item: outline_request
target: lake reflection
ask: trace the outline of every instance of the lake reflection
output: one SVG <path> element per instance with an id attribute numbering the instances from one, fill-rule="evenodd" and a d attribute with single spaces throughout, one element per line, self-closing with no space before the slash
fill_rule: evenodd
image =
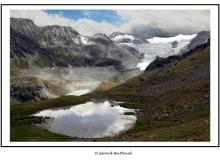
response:
<path id="1" fill-rule="evenodd" d="M 72 137 L 82 137 L 86 138 L 93 137 L 99 137 L 112 136 L 117 134 L 128 129 L 133 126 L 136 121 L 136 117 L 133 115 L 124 115 L 124 113 L 129 112 L 136 112 L 132 109 L 127 109 L 119 106 L 118 104 L 114 103 L 114 105 L 107 101 L 104 102 L 97 102 L 99 103 L 91 102 L 87 102 L 87 103 L 65 108 L 54 110 L 50 109 L 39 112 L 33 116 L 51 117 L 44 123 L 40 124 L 40 127 L 45 128 L 52 132 L 61 134 L 66 135 Z"/>

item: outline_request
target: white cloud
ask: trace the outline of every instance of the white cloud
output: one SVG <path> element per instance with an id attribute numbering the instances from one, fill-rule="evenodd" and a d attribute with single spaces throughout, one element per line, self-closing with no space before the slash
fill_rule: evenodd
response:
<path id="1" fill-rule="evenodd" d="M 41 10 L 11 10 L 10 14 L 12 14 L 9 16 L 16 18 L 25 18 L 33 20 L 35 24 L 39 26 L 54 25 L 60 25 L 64 26 L 65 25 L 70 26 L 72 25 L 74 21 L 66 18 L 61 14 L 50 14 L 50 15 L 45 12 Z"/>
<path id="2" fill-rule="evenodd" d="M 165 31 L 170 32 L 175 32 L 186 33 L 188 32 L 193 33 L 203 30 L 209 30 L 209 10 L 117 10 L 118 15 L 122 18 L 127 20 L 127 22 L 123 24 L 119 25 L 114 25 L 109 23 L 105 21 L 101 22 L 97 22 L 89 18 L 89 13 L 84 13 L 86 14 L 86 18 L 75 20 L 69 19 L 65 17 L 61 14 L 49 14 L 41 10 L 11 10 L 11 17 L 20 18 L 26 18 L 30 19 L 34 21 L 36 25 L 41 26 L 52 25 L 71 26 L 80 33 L 84 35 L 92 35 L 96 33 L 101 33 L 110 34 L 116 31 L 127 32 L 131 31 L 134 27 L 143 26 L 147 27 L 148 26 L 153 26 L 158 27 Z"/>
<path id="3" fill-rule="evenodd" d="M 76 20 L 69 19 L 65 17 L 61 14 L 49 14 L 41 10 L 11 10 L 10 16 L 16 18 L 25 18 L 33 20 L 36 25 L 40 26 L 55 25 L 66 26 L 70 26 L 76 30 L 80 33 L 84 35 L 92 35 L 98 33 L 103 33 L 110 34 L 115 31 L 118 31 L 119 27 L 106 22 L 97 22 L 93 20 L 86 18 L 84 18 Z"/>
<path id="4" fill-rule="evenodd" d="M 197 32 L 203 30 L 209 30 L 210 26 L 208 25 L 210 24 L 209 19 L 210 19 L 209 10 L 118 10 L 117 13 L 123 18 L 128 20 L 129 25 L 133 27 L 138 26 L 155 26 L 165 31 L 172 32 L 176 31 L 177 32 L 184 32 L 188 31 L 193 32 Z"/>

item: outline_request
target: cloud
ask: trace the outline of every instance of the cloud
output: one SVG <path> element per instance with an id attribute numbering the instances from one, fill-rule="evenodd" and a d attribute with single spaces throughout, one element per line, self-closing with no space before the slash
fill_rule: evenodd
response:
<path id="1" fill-rule="evenodd" d="M 118 10 L 117 13 L 123 18 L 128 20 L 128 25 L 133 26 L 132 28 L 139 26 L 158 28 L 162 29 L 164 31 L 169 32 L 190 33 L 194 33 L 203 30 L 209 30 L 210 28 L 209 24 L 210 16 L 209 10 Z"/>
<path id="2" fill-rule="evenodd" d="M 209 10 L 117 10 L 117 14 L 126 22 L 119 25 L 112 24 L 106 21 L 97 22 L 89 18 L 91 13 L 84 12 L 84 16 L 80 19 L 74 20 L 67 18 L 62 14 L 49 14 L 41 10 L 11 10 L 11 17 L 20 18 L 26 18 L 30 19 L 34 21 L 36 25 L 40 26 L 53 25 L 70 26 L 77 30 L 80 33 L 84 35 L 92 35 L 98 33 L 104 33 L 108 35 L 115 31 L 128 32 L 136 30 L 141 28 L 142 32 L 146 29 L 149 33 L 151 28 L 155 30 L 155 28 L 159 29 L 161 32 L 173 34 L 183 33 L 184 34 L 189 34 L 196 33 L 203 30 L 209 30 L 210 28 L 209 23 L 210 15 Z"/>
<path id="3" fill-rule="evenodd" d="M 70 26 L 76 30 L 80 33 L 84 35 L 93 35 L 97 33 L 103 33 L 110 34 L 115 31 L 118 31 L 118 26 L 113 25 L 109 23 L 102 21 L 104 22 L 97 22 L 88 18 L 88 14 L 87 13 L 87 18 L 83 18 L 76 20 L 69 19 L 63 16 L 63 14 L 49 14 L 41 10 L 11 10 L 10 15 L 11 17 L 18 18 L 25 18 L 33 20 L 36 25 L 40 26 L 55 25 L 66 26 Z"/>
<path id="4" fill-rule="evenodd" d="M 49 14 L 41 10 L 11 10 L 10 15 L 11 17 L 18 18 L 25 18 L 33 20 L 36 25 L 41 26 L 54 25 L 58 25 L 65 26 L 63 25 L 70 26 L 75 22 L 73 20 L 65 18 L 62 14 Z"/>

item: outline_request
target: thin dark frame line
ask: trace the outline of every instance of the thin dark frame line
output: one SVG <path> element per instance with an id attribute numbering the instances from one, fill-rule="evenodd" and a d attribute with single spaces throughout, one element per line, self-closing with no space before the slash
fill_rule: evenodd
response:
<path id="1" fill-rule="evenodd" d="M 52 6 L 56 5 L 65 6 L 69 5 L 82 6 L 131 6 L 129 5 L 136 6 L 143 6 L 143 5 L 147 6 L 151 6 L 155 5 L 156 6 L 189 6 L 218 6 L 218 44 L 219 42 L 219 35 L 220 37 L 219 28 L 219 4 L 1 4 L 1 96 L 2 94 L 2 10 L 3 6 L 10 6 L 14 5 L 18 6 L 22 5 L 27 6 L 41 6 L 39 5 L 48 6 Z M 99 148 L 108 147 L 142 147 L 140 148 L 147 147 L 153 147 L 162 148 L 167 147 L 172 148 L 179 147 L 188 148 L 199 147 L 197 148 L 209 147 L 214 148 L 219 147 L 220 142 L 219 137 L 220 137 L 219 132 L 220 131 L 219 126 L 219 119 L 220 121 L 219 114 L 219 97 L 218 100 L 218 145 L 216 146 L 3 146 L 2 141 L 2 95 L 1 98 L 1 147 L 38 147 L 77 147 L 81 148 L 86 147 L 95 147 Z M 219 44 L 218 47 L 218 96 L 219 94 L 219 53 Z"/>
<path id="2" fill-rule="evenodd" d="M 27 148 L 31 147 L 33 148 L 46 147 L 44 148 L 51 147 L 63 147 L 67 148 L 74 147 L 85 148 L 83 147 L 91 148 L 89 147 L 103 148 L 107 147 L 114 148 L 120 147 L 133 148 L 131 147 L 138 148 L 136 147 L 141 148 L 149 147 L 158 148 L 162 148 L 166 147 L 171 148 L 192 148 L 196 147 L 201 148 L 217 148 L 220 146 L 195 146 L 197 145 L 193 146 L 121 146 L 123 145 L 119 146 L 60 146 L 56 145 L 58 146 L 0 146 L 2 147 L 13 148 L 20 147 L 24 148 L 28 147 Z M 127 142 L 123 142 L 123 141 L 120 143 L 125 143 Z M 92 141 L 91 143 L 93 143 Z M 166 143 L 165 141 L 164 143 Z"/>
<path id="3" fill-rule="evenodd" d="M 194 5 L 199 6 L 204 6 L 215 5 L 215 6 L 220 4 L 211 3 L 213 4 L 131 4 L 133 3 L 127 4 L 60 4 L 56 3 L 58 4 L 1 4 L 4 5 L 14 5 L 18 6 L 19 5 L 32 6 L 32 5 L 36 6 L 43 5 L 45 6 L 52 5 L 50 6 L 57 5 L 65 6 L 69 5 L 67 6 L 72 5 L 78 6 L 80 5 L 85 6 L 89 5 L 87 6 L 130 6 L 128 5 L 137 6 L 141 6 L 146 5 L 151 6 L 153 5 L 158 6 L 162 5 L 161 6 L 187 6 L 191 5 L 194 6 Z"/>
<path id="4" fill-rule="evenodd" d="M 1 6 L 1 146 L 3 146 L 2 143 L 2 100 L 3 96 L 2 95 L 3 91 L 2 93 L 2 4 Z"/>
<path id="5" fill-rule="evenodd" d="M 220 22 L 219 21 L 219 15 L 220 11 L 219 13 L 219 7 L 220 5 L 218 5 L 218 148 L 220 144 L 220 141 L 219 136 L 220 138 L 219 131 L 220 131 L 219 124 L 220 119 L 219 114 L 219 83 L 220 85 L 219 80 L 219 76 L 220 78 L 219 73 L 219 65 L 220 67 L 219 62 L 219 41 L 220 37 L 219 39 L 220 36 L 219 29 L 220 31 L 219 26 Z"/>

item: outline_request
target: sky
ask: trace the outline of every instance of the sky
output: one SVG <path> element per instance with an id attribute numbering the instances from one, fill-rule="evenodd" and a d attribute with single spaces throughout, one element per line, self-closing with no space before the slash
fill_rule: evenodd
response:
<path id="1" fill-rule="evenodd" d="M 197 33 L 204 30 L 210 30 L 209 22 L 210 16 L 209 10 L 151 10 L 146 10 L 11 10 L 11 17 L 18 18 L 27 18 L 33 20 L 36 25 L 41 26 L 53 25 L 70 26 L 76 30 L 83 35 L 89 36 L 93 35 L 97 33 L 103 33 L 109 35 L 114 32 L 128 32 L 139 31 L 143 33 L 146 32 L 157 32 L 169 34 L 171 35 L 176 34 L 190 34 Z"/>
<path id="2" fill-rule="evenodd" d="M 49 14 L 58 14 L 62 15 L 67 18 L 75 20 L 84 18 L 89 19 L 91 19 L 99 23 L 104 21 L 108 23 L 110 23 L 114 25 L 121 24 L 125 22 L 127 22 L 121 18 L 117 13 L 115 10 L 44 10 Z"/>

